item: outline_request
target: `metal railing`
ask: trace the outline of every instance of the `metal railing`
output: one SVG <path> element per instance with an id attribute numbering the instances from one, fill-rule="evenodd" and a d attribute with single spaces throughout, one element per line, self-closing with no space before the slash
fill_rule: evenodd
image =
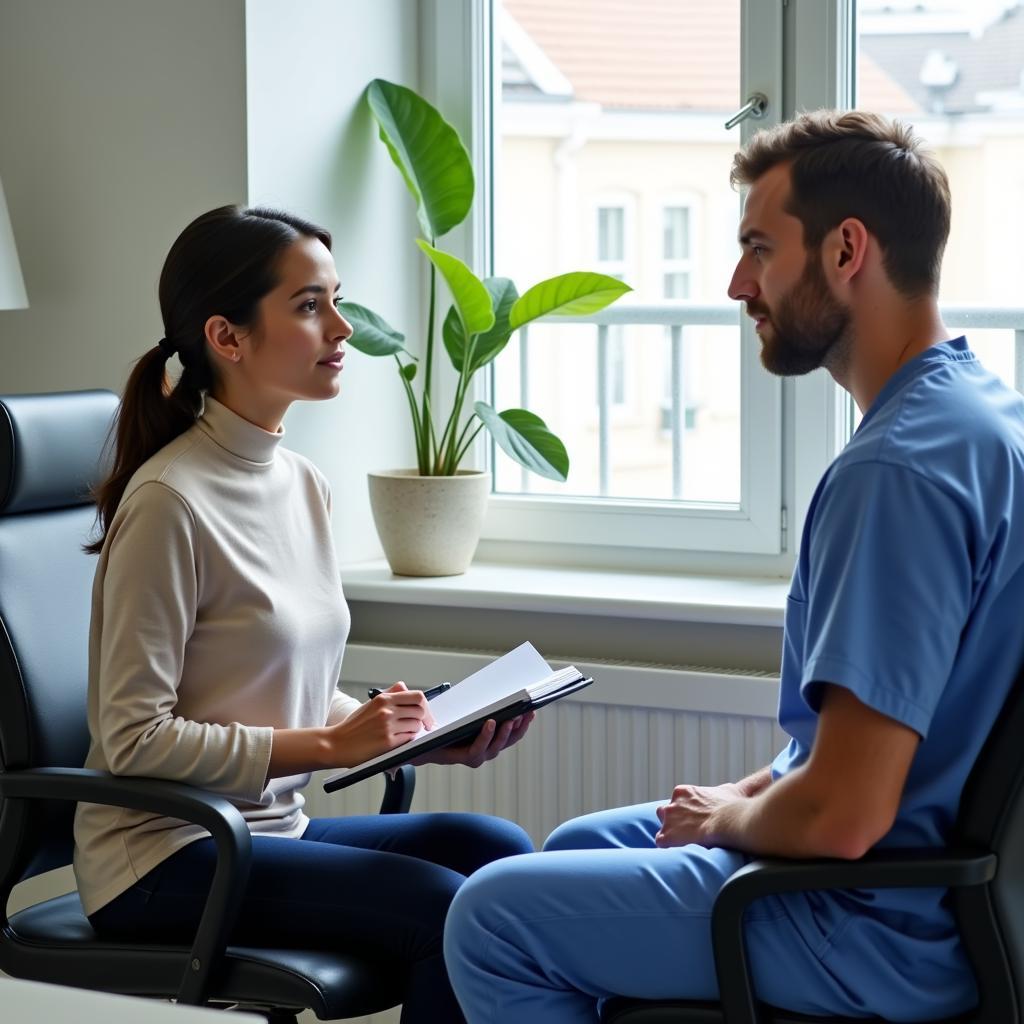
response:
<path id="1" fill-rule="evenodd" d="M 742 309 L 735 303 L 705 304 L 677 300 L 658 304 L 618 304 L 593 315 L 577 317 L 550 317 L 538 322 L 548 324 L 591 324 L 597 327 L 597 379 L 599 460 L 599 494 L 606 497 L 610 490 L 611 417 L 611 376 L 609 370 L 609 327 L 614 326 L 662 325 L 668 328 L 671 351 L 670 425 L 672 442 L 673 499 L 681 499 L 683 486 L 685 423 L 684 385 L 684 328 L 695 326 L 738 326 Z M 985 330 L 1000 329 L 1014 331 L 1014 388 L 1024 395 L 1024 307 L 997 307 L 978 305 L 940 306 L 944 322 L 949 328 Z M 529 408 L 530 343 L 528 326 L 519 330 L 520 407 Z M 529 473 L 524 468 L 521 481 L 522 492 L 528 491 Z"/>

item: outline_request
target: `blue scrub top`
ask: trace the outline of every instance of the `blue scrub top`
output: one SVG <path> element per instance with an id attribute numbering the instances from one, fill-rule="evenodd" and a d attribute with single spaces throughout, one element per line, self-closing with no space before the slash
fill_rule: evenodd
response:
<path id="1" fill-rule="evenodd" d="M 779 721 L 791 740 L 772 765 L 775 778 L 805 763 L 814 739 L 823 683 L 844 686 L 865 704 L 915 730 L 921 737 L 894 826 L 878 847 L 943 845 L 956 818 L 962 788 L 1024 659 L 1024 399 L 981 366 L 963 337 L 934 346 L 898 370 L 884 386 L 851 440 L 820 481 L 808 511 L 786 610 Z M 788 910 L 825 966 L 847 993 L 871 991 L 873 1005 L 891 1005 L 894 1019 L 919 1019 L 929 1007 L 937 1017 L 971 1008 L 977 994 L 943 890 L 848 891 L 787 897 Z"/>

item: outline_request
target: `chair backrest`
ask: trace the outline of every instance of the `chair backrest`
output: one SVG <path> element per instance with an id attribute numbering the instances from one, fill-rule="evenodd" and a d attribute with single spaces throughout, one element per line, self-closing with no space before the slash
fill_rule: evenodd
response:
<path id="1" fill-rule="evenodd" d="M 96 559 L 82 550 L 94 528 L 95 510 L 89 491 L 106 471 L 107 440 L 117 407 L 117 396 L 108 391 L 89 391 L 0 397 L 0 771 L 49 766 L 82 767 L 89 745 L 86 709 L 90 601 Z M 49 808 L 1 808 L 0 843 L 8 876 L 26 877 L 70 862 L 73 803 Z"/>
<path id="2" fill-rule="evenodd" d="M 1019 1020 L 1008 1008 L 1012 1002 L 1018 1014 L 1024 1013 L 1024 671 L 1020 672 L 963 789 L 955 835 L 956 842 L 991 850 L 999 857 L 996 878 L 983 889 L 966 888 L 953 892 L 953 902 L 984 1000 L 997 1009 L 986 1020 Z"/>

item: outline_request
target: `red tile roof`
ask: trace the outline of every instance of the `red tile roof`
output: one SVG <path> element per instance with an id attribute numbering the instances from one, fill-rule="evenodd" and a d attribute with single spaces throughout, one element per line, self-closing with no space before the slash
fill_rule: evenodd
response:
<path id="1" fill-rule="evenodd" d="M 596 102 L 607 108 L 732 111 L 739 100 L 740 0 L 504 0 L 504 7 L 558 69 L 571 81 L 577 99 Z M 893 112 L 917 109 L 911 97 L 864 55 L 859 105 Z"/>

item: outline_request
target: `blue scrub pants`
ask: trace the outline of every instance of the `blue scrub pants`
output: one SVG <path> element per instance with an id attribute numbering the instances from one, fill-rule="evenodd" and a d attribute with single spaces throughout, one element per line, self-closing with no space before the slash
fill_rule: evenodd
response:
<path id="1" fill-rule="evenodd" d="M 254 835 L 250 877 L 232 942 L 355 952 L 394 962 L 396 974 L 409 973 L 410 981 L 401 1017 L 403 1024 L 458 1024 L 463 1020 L 447 977 L 442 954 L 443 925 L 451 900 L 468 875 L 494 860 L 534 849 L 524 830 L 505 820 L 472 814 L 436 813 L 359 816 L 312 820 L 300 840 Z M 195 932 L 214 870 L 215 851 L 212 839 L 201 839 L 178 851 L 89 918 L 100 936 L 128 935 L 145 939 L 190 941 Z"/>
<path id="2" fill-rule="evenodd" d="M 450 977 L 468 1024 L 595 1024 L 600 1000 L 610 996 L 712 1000 L 718 997 L 709 932 L 711 907 L 721 885 L 748 859 L 736 852 L 693 845 L 672 849 L 655 848 L 658 802 L 592 814 L 561 825 L 549 838 L 542 853 L 516 857 L 483 868 L 459 891 L 450 910 L 443 944 Z M 746 914 L 746 933 L 753 977 L 759 998 L 775 1005 L 808 1013 L 865 1015 L 822 963 L 831 935 L 809 936 L 797 928 L 779 898 L 769 897 L 755 902 Z"/>

